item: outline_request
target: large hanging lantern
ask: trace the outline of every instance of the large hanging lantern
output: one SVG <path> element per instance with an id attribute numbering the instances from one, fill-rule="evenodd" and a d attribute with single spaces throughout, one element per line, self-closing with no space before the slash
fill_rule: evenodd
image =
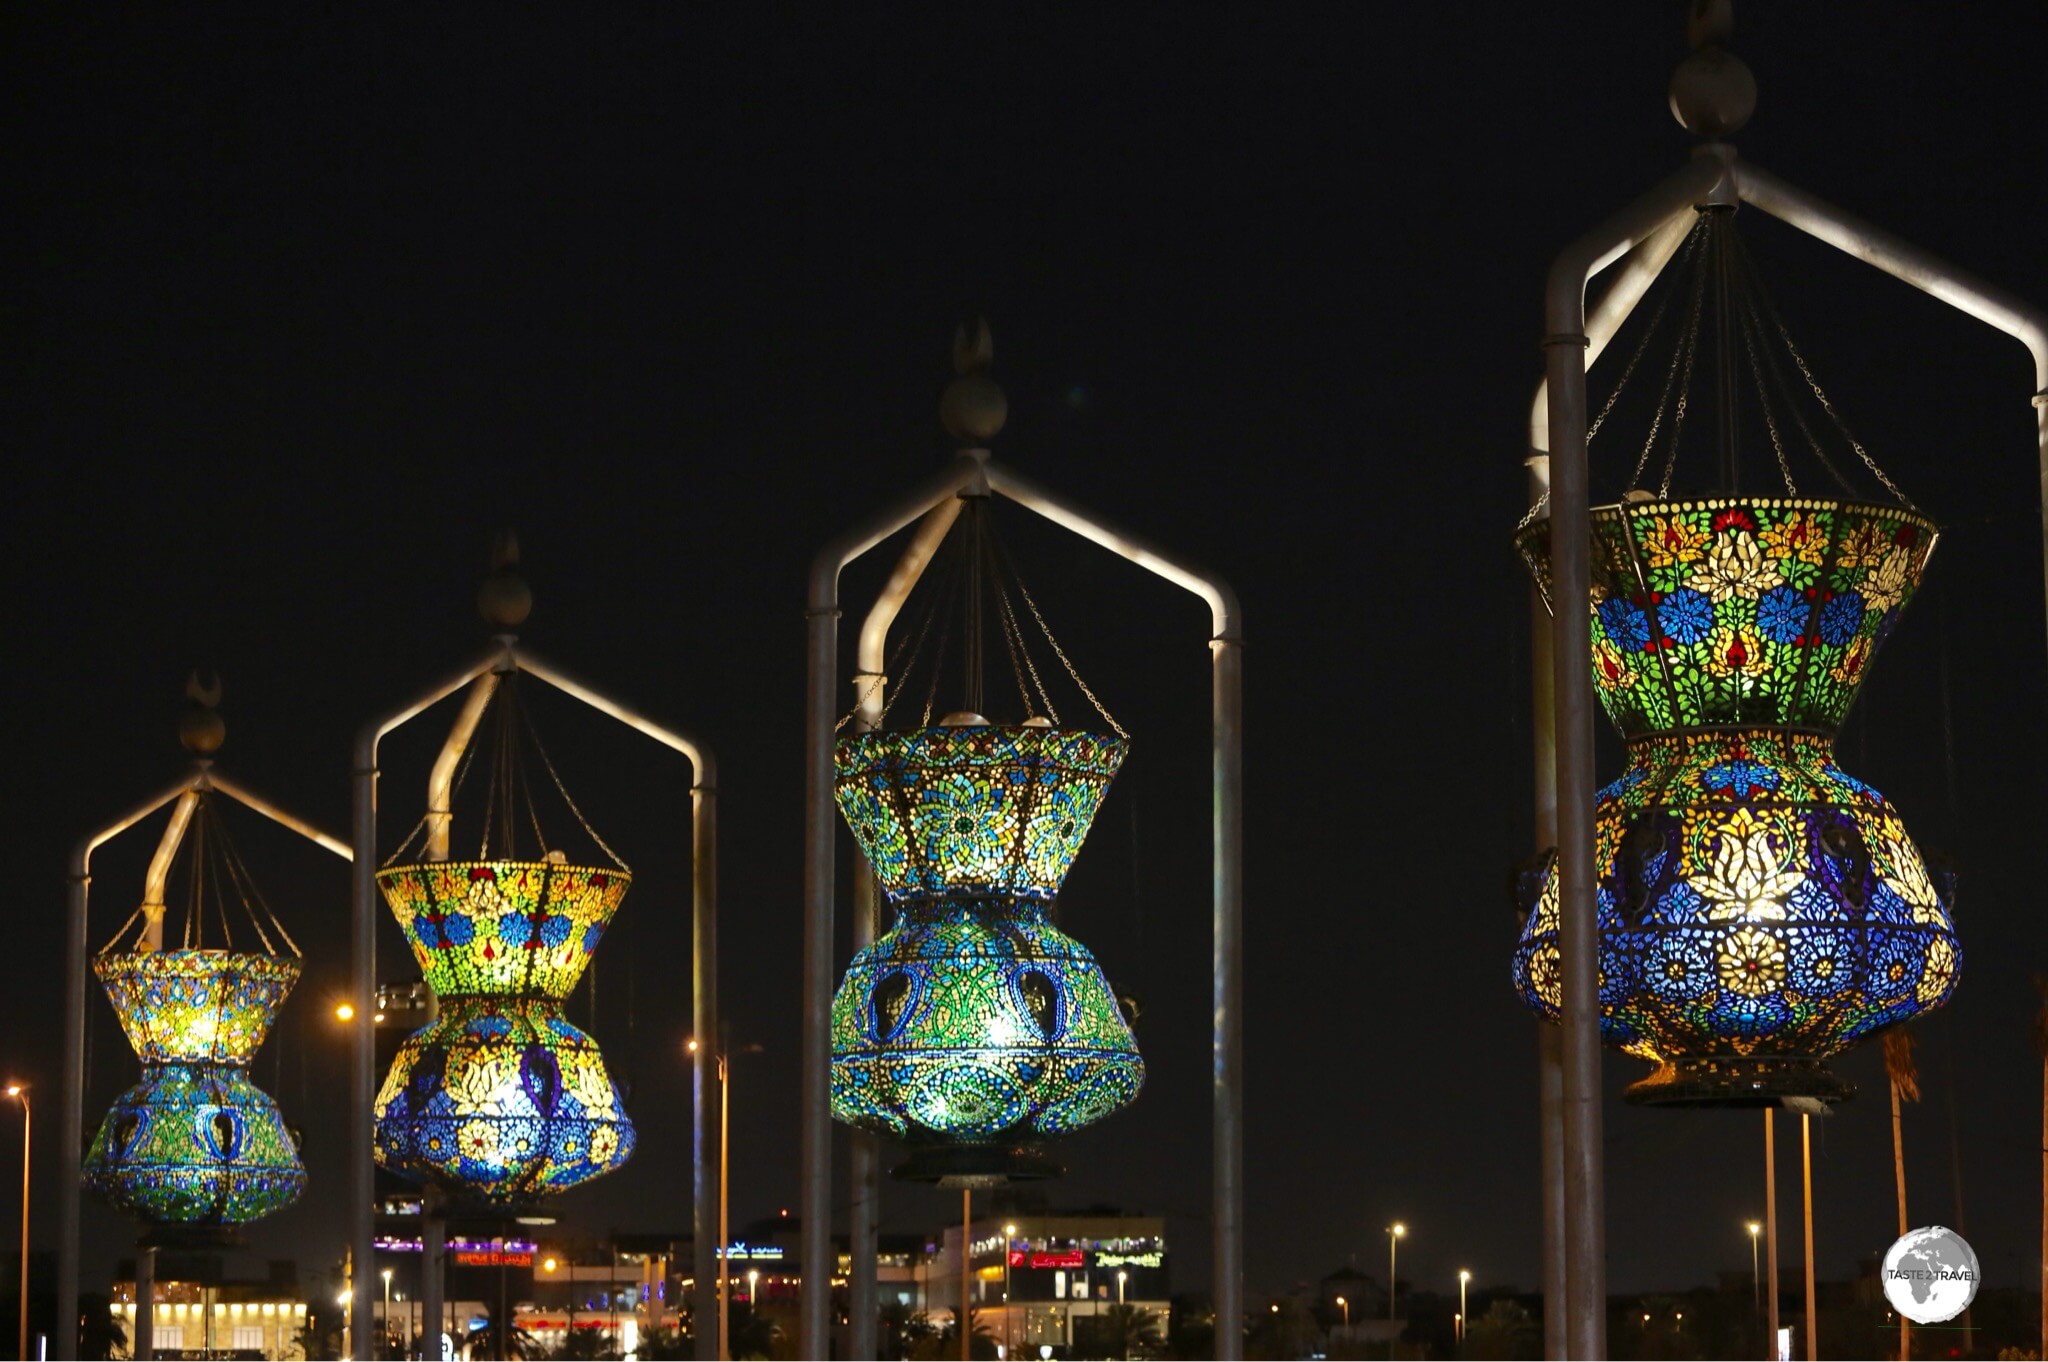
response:
<path id="1" fill-rule="evenodd" d="M 274 1100 L 251 1083 L 247 1069 L 301 972 L 296 956 L 194 946 L 160 950 L 162 905 L 154 906 L 133 949 L 102 951 L 93 966 L 143 1067 L 141 1081 L 120 1096 L 103 1120 L 84 1159 L 83 1182 L 111 1204 L 173 1236 L 207 1239 L 277 1211 L 297 1200 L 307 1180 L 294 1133 L 286 1126 Z M 249 882 L 213 813 L 210 791 L 193 794 L 199 839 L 233 867 L 213 880 L 249 891 Z M 202 902 L 204 848 L 194 854 L 194 911 L 188 915 L 186 939 L 195 943 L 208 916 L 227 921 Z M 243 899 L 253 921 L 261 902 Z"/>
<path id="2" fill-rule="evenodd" d="M 887 932 L 856 953 L 833 1000 L 830 1101 L 837 1120 L 903 1140 L 913 1151 L 895 1176 L 958 1187 L 1057 1176 L 1041 1142 L 1092 1125 L 1135 1099 L 1145 1071 L 1120 1001 L 1091 953 L 1056 925 L 1055 900 L 1128 748 L 1128 738 L 1075 673 L 1073 678 L 1115 737 L 1062 726 L 1027 646 L 1016 601 L 1020 601 L 1071 675 L 1072 668 L 987 525 L 985 502 L 971 498 L 934 565 L 936 575 L 964 589 L 965 601 L 928 599 L 895 694 L 904 694 L 933 620 L 966 620 L 962 678 L 969 707 L 932 723 L 930 702 L 942 679 L 934 660 L 922 721 L 909 729 L 856 733 L 835 749 L 836 799 L 894 916 Z M 982 718 L 983 589 L 986 585 L 1027 718 L 1019 725 Z"/>
<path id="3" fill-rule="evenodd" d="M 486 841 L 476 860 L 432 859 L 446 847 L 446 827 L 424 861 L 386 865 L 376 879 L 439 1005 L 436 1019 L 402 1043 L 374 1103 L 374 1152 L 381 1167 L 439 1188 L 483 1212 L 517 1210 L 619 1168 L 634 1151 L 634 1129 L 595 1040 L 565 1019 L 564 1007 L 632 881 L 626 866 L 578 866 L 543 846 L 539 859 L 520 858 L 511 844 L 519 827 L 541 828 L 530 798 L 516 818 L 514 807 L 522 793 L 517 673 L 484 678 L 497 698 L 484 697 L 496 716 Z M 502 854 L 489 849 L 494 833 Z"/>
<path id="4" fill-rule="evenodd" d="M 575 1186 L 623 1165 L 633 1150 L 634 1130 L 594 1040 L 564 1019 L 563 1006 L 631 882 L 628 872 L 545 862 L 489 861 L 412 864 L 380 872 L 377 880 L 441 1006 L 438 1020 L 406 1039 L 375 1102 L 375 1156 L 386 1168 L 496 1204 L 516 1205 Z"/>
<path id="5" fill-rule="evenodd" d="M 1635 502 L 1594 509 L 1591 608 L 1595 689 L 1627 745 L 1628 770 L 1597 797 L 1596 857 L 1603 1039 L 1659 1067 L 1628 1091 L 1635 1102 L 1737 1104 L 1795 1096 L 1837 1100 L 1852 1091 L 1823 1062 L 1868 1035 L 1943 1003 L 1954 989 L 1959 958 L 1951 916 L 1899 819 L 1881 794 L 1836 765 L 1833 741 L 1881 645 L 1917 587 L 1937 535 L 1931 522 L 1904 508 L 1767 497 Z M 1559 1002 L 1557 877 L 1547 871 L 1515 956 L 1515 983 L 1527 1006 L 1555 1018 Z M 1537 521 L 1517 541 L 1548 595 L 1548 521 Z"/>
<path id="6" fill-rule="evenodd" d="M 897 917 L 889 931 L 855 956 L 833 1002 L 832 1105 L 840 1121 L 902 1138 L 919 1149 L 901 1176 L 959 1181 L 980 1175 L 1022 1178 L 1055 1172 L 1035 1147 L 1041 1139 L 1085 1128 L 1132 1101 L 1143 1082 L 1144 1066 L 1115 995 L 1091 953 L 1052 923 L 1048 912 L 1127 748 L 1125 740 L 1068 729 L 984 724 L 854 736 L 837 744 L 837 801 Z"/>

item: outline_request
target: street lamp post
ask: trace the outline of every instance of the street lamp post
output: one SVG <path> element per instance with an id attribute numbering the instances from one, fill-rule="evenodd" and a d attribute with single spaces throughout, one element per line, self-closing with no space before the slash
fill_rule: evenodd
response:
<path id="1" fill-rule="evenodd" d="M 1012 1286 L 1011 1265 L 1012 1243 L 1016 1236 L 1018 1227 L 1014 1224 L 1006 1224 L 1003 1228 L 1005 1239 L 1003 1305 L 1004 1309 L 1004 1354 L 1007 1359 L 1014 1353 L 1011 1320 L 1011 1292 Z"/>
<path id="2" fill-rule="evenodd" d="M 1760 1236 L 1763 1226 L 1758 1222 L 1747 1222 L 1746 1228 L 1752 1244 L 1753 1288 L 1753 1312 L 1761 1310 L 1761 1285 L 1759 1251 Z"/>
<path id="3" fill-rule="evenodd" d="M 1472 1275 L 1470 1271 L 1461 1269 L 1459 1273 L 1459 1298 L 1460 1302 L 1457 1320 L 1456 1338 L 1461 1341 L 1465 1338 L 1468 1325 L 1467 1300 L 1467 1287 Z"/>
<path id="4" fill-rule="evenodd" d="M 722 1361 L 729 1357 L 729 1162 L 727 1151 L 730 1106 L 729 1075 L 730 1045 L 722 1042 L 714 1055 L 719 1095 L 717 1221 L 717 1314 L 716 1357 Z M 701 1055 L 700 1041 L 692 1037 L 685 1048 L 693 1055 Z M 749 1043 L 740 1047 L 742 1053 L 759 1053 L 763 1047 L 757 1043 Z"/>
<path id="5" fill-rule="evenodd" d="M 1125 1304 L 1125 1291 L 1128 1272 L 1120 1270 L 1117 1274 L 1118 1292 L 1118 1301 L 1120 1306 Z"/>
<path id="6" fill-rule="evenodd" d="M 1337 1296 L 1336 1301 L 1343 1313 L 1343 1323 L 1348 1332 L 1350 1322 L 1348 1300 L 1342 1296 Z"/>
<path id="7" fill-rule="evenodd" d="M 31 1136 L 32 1114 L 27 1085 L 15 1081 L 6 1087 L 6 1095 L 16 1100 L 21 1106 L 23 1117 L 22 1193 L 19 1301 L 19 1357 L 28 1358 L 28 1269 L 29 1259 Z"/>
<path id="8" fill-rule="evenodd" d="M 1405 1224 L 1397 1222 L 1388 1228 L 1390 1248 L 1389 1257 L 1389 1322 L 1397 1320 L 1397 1278 L 1396 1274 L 1398 1241 L 1407 1234 Z"/>
<path id="9" fill-rule="evenodd" d="M 383 1290 L 383 1309 L 378 1336 L 384 1347 L 378 1351 L 388 1351 L 389 1337 L 390 1333 L 392 1268 L 387 1267 L 380 1270 Z"/>

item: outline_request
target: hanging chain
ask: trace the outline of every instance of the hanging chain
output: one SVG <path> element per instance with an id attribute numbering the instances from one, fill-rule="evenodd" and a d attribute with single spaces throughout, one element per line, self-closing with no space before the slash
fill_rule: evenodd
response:
<path id="1" fill-rule="evenodd" d="M 1897 501 L 1909 509 L 1919 511 L 1918 506 L 1900 489 L 1848 427 L 1817 380 L 1792 336 L 1774 300 L 1758 283 L 1756 290 L 1782 343 L 1811 392 L 1844 440 L 1848 443 L 1868 470 Z M 1743 255 L 1747 262 L 1747 249 L 1743 247 Z"/>
<path id="2" fill-rule="evenodd" d="M 1797 497 L 1798 491 L 1779 433 L 1752 330 L 1745 313 L 1741 333 L 1750 368 L 1758 389 L 1760 411 L 1765 421 L 1770 440 L 1788 495 Z"/>
<path id="3" fill-rule="evenodd" d="M 1586 440 L 1589 447 L 1604 425 L 1633 377 L 1651 342 L 1660 329 L 1676 289 L 1661 290 L 1658 303 L 1648 322 L 1643 328 L 1629 359 L 1598 413 L 1587 427 Z M 1702 224 L 1697 222 L 1685 238 L 1678 255 L 1675 268 L 1681 272 L 1688 266 L 1703 234 Z M 1549 505 L 1550 494 L 1547 486 L 1516 524 L 1517 534 L 1536 520 Z M 1630 488 L 1637 486 L 1648 456 L 1647 445 L 1631 474 Z M 1669 391 L 1668 376 L 1665 391 Z"/>
<path id="4" fill-rule="evenodd" d="M 1019 579 L 1017 583 L 1019 593 L 1047 641 L 1073 681 L 1104 720 L 1120 737 L 1129 740 L 1130 734 L 1115 719 L 1083 679 L 1054 636 L 1025 584 Z"/>
<path id="5" fill-rule="evenodd" d="M 1037 694 L 1039 702 L 1056 726 L 1060 721 L 1058 712 L 1041 678 L 1028 649 L 1025 645 L 1023 632 L 1007 593 L 999 588 L 999 600 L 1009 631 L 1016 637 L 1017 651 L 1029 673 L 1031 683 Z M 1026 699 L 1027 711 L 1031 707 L 1028 693 Z"/>
<path id="6" fill-rule="evenodd" d="M 630 867 L 605 841 L 584 815 L 567 789 L 532 724 L 531 717 L 521 708 L 521 714 L 534 746 L 563 801 L 591 839 L 620 870 L 630 874 Z"/>
<path id="7" fill-rule="evenodd" d="M 1671 429 L 1658 492 L 1658 501 L 1668 499 L 1680 439 L 1689 407 L 1690 390 L 1697 351 L 1705 288 L 1709 271 L 1702 251 L 1700 265 L 1697 269 L 1688 331 L 1683 348 L 1683 374 L 1679 381 L 1678 399 L 1673 411 Z"/>

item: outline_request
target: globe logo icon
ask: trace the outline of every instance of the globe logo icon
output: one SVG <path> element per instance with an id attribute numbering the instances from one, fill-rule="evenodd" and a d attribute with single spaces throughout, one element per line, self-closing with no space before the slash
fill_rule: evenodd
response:
<path id="1" fill-rule="evenodd" d="M 1897 1312 L 1915 1323 L 1932 1324 L 1955 1318 L 1972 1303 L 1980 1282 L 1978 1259 L 1969 1244 L 1955 1231 L 1938 1225 L 1913 1230 L 1897 1240 L 1884 1256 L 1881 1277 L 1886 1298 Z"/>

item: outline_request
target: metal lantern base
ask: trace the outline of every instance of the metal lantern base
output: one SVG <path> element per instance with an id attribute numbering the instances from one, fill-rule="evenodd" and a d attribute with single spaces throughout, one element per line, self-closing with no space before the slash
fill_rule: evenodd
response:
<path id="1" fill-rule="evenodd" d="M 1063 1175 L 1066 1169 L 1046 1155 L 1037 1145 L 1008 1145 L 938 1146 L 913 1149 L 908 1159 L 891 1170 L 891 1176 L 897 1181 L 927 1183 L 950 1189 L 978 1189 L 1000 1187 L 1016 1183 L 1049 1180 Z"/>
<path id="2" fill-rule="evenodd" d="M 1681 1060 L 1661 1065 L 1655 1072 L 1624 1090 L 1628 1103 L 1643 1106 L 1755 1108 L 1783 1106 L 1788 1098 L 1804 1098 L 1833 1105 L 1853 1097 L 1856 1086 L 1832 1073 L 1822 1062 L 1808 1059 L 1726 1056 Z"/>

